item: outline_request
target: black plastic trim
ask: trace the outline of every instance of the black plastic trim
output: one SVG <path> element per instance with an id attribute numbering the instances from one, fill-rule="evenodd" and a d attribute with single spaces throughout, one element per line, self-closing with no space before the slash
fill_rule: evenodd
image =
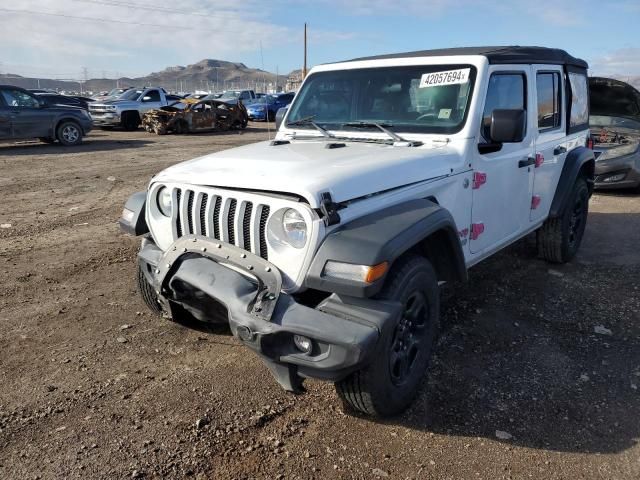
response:
<path id="1" fill-rule="evenodd" d="M 595 159 L 593 151 L 585 147 L 577 147 L 568 153 L 565 160 L 562 171 L 551 206 L 549 216 L 553 218 L 561 215 L 565 208 L 571 193 L 572 187 L 584 165 L 591 163 L 590 167 L 587 171 L 587 182 L 592 193 L 594 182 L 594 177 Z"/>
<path id="2" fill-rule="evenodd" d="M 344 263 L 373 266 L 386 261 L 391 263 L 406 252 L 434 233 L 443 231 L 447 242 L 451 248 L 453 269 L 447 276 L 459 280 L 466 280 L 466 267 L 457 229 L 452 216 L 446 209 L 427 199 L 414 199 L 359 218 L 344 225 L 328 235 L 319 248 L 309 269 L 305 283 L 309 288 L 357 297 L 370 297 L 378 293 L 384 281 L 384 277 L 376 282 L 369 284 L 352 282 L 322 276 L 325 265 L 330 260 Z"/>

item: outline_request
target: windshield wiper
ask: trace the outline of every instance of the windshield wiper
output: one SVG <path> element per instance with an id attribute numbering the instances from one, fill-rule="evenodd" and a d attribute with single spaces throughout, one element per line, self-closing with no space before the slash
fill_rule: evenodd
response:
<path id="1" fill-rule="evenodd" d="M 393 127 L 393 124 L 372 122 L 354 121 L 356 122 L 349 122 L 342 124 L 342 127 L 363 128 L 376 128 L 389 136 L 395 142 L 402 142 L 410 145 L 411 146 L 418 146 L 422 145 L 422 142 L 414 142 L 406 140 L 397 134 L 387 129 Z"/>
<path id="2" fill-rule="evenodd" d="M 329 138 L 335 138 L 335 136 L 330 133 L 325 129 L 314 122 L 315 115 L 305 117 L 301 119 L 290 122 L 287 122 L 287 126 L 295 126 L 310 125 L 320 132 L 321 132 L 324 137 Z"/>

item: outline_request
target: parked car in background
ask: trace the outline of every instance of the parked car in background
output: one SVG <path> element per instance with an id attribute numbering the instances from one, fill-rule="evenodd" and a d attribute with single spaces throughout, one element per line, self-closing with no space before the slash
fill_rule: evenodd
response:
<path id="1" fill-rule="evenodd" d="M 249 104 L 256 100 L 257 97 L 254 90 L 229 90 L 222 93 L 222 94 L 219 98 L 224 100 L 231 99 L 236 99 L 240 101 L 245 105 Z"/>
<path id="2" fill-rule="evenodd" d="M 161 135 L 169 133 L 188 133 L 211 130 L 245 129 L 249 120 L 244 105 L 240 102 L 227 102 L 216 100 L 183 99 L 165 107 L 147 112 L 142 119 L 143 128 L 149 132 Z"/>
<path id="3" fill-rule="evenodd" d="M 36 95 L 24 89 L 8 85 L 0 85 L 0 140 L 37 138 L 46 143 L 53 143 L 57 141 L 66 146 L 77 145 L 81 143 L 83 138 L 92 128 L 91 118 L 88 112 L 82 108 L 58 105 L 50 105 Z"/>
<path id="4" fill-rule="evenodd" d="M 181 99 L 181 97 L 167 94 L 164 89 L 157 87 L 151 88 L 132 88 L 113 100 L 92 103 L 89 108 L 94 125 L 106 129 L 119 126 L 129 131 L 137 129 L 141 122 L 142 115 L 148 111 L 162 107 Z"/>
<path id="5" fill-rule="evenodd" d="M 250 120 L 255 121 L 274 121 L 276 116 L 277 111 L 281 108 L 286 107 L 293 100 L 295 93 L 283 93 L 281 94 L 270 94 L 258 99 L 253 103 L 247 105 L 247 110 Z"/>
<path id="6" fill-rule="evenodd" d="M 89 110 L 89 103 L 96 101 L 87 97 L 78 96 L 62 95 L 55 93 L 36 93 L 37 98 L 45 101 L 48 105 L 55 106 L 67 106 L 81 108 L 85 110 Z"/>
<path id="7" fill-rule="evenodd" d="M 108 92 L 103 95 L 97 96 L 96 99 L 101 101 L 114 99 L 118 97 L 124 93 L 132 88 L 133 87 L 126 87 L 122 88 L 115 88 Z"/>
<path id="8" fill-rule="evenodd" d="M 597 77 L 590 77 L 589 82 L 590 104 L 590 119 L 591 139 L 596 160 L 595 173 L 595 187 L 600 188 L 640 188 L 640 92 L 632 86 L 622 81 L 609 78 Z"/>

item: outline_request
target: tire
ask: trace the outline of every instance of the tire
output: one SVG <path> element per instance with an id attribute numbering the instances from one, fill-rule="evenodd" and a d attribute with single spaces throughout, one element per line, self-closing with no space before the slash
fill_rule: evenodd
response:
<path id="1" fill-rule="evenodd" d="M 439 288 L 436 274 L 430 263 L 423 257 L 413 254 L 408 254 L 397 260 L 387 276 L 384 287 L 378 298 L 402 302 L 403 312 L 387 335 L 380 339 L 372 363 L 336 383 L 336 390 L 345 405 L 357 411 L 371 416 L 382 417 L 397 415 L 406 409 L 414 400 L 426 371 L 439 328 Z"/>
<path id="2" fill-rule="evenodd" d="M 125 131 L 133 131 L 137 130 L 140 123 L 140 118 L 138 112 L 123 112 L 121 120 L 121 125 Z"/>
<path id="3" fill-rule="evenodd" d="M 70 121 L 64 121 L 57 127 L 56 132 L 56 137 L 61 144 L 65 146 L 72 146 L 79 145 L 82 141 L 83 133 L 82 129 L 76 122 Z"/>
<path id="4" fill-rule="evenodd" d="M 138 265 L 137 278 L 137 283 L 138 289 L 143 300 L 147 307 L 156 315 L 161 316 L 163 312 L 161 307 L 157 300 L 157 296 L 151 285 L 147 281 L 140 265 Z"/>
<path id="5" fill-rule="evenodd" d="M 39 137 L 39 140 L 44 143 L 50 144 L 54 144 L 56 141 L 56 139 L 52 137 Z"/>
<path id="6" fill-rule="evenodd" d="M 570 261 L 576 254 L 581 243 L 586 225 L 588 213 L 589 190 L 586 180 L 579 176 L 574 185 L 566 207 L 559 217 L 547 219 L 537 232 L 536 237 L 539 257 L 554 263 L 565 263 Z"/>

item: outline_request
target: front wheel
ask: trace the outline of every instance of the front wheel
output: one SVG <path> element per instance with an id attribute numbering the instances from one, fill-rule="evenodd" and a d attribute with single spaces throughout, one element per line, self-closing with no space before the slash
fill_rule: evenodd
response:
<path id="1" fill-rule="evenodd" d="M 411 404 L 416 395 L 427 368 L 439 328 L 439 288 L 436 274 L 430 263 L 423 257 L 411 254 L 400 258 L 394 264 L 386 279 L 384 288 L 379 295 L 380 299 L 395 301 L 402 303 L 402 314 L 395 320 L 395 324 L 388 335 L 381 337 L 371 363 L 364 368 L 353 373 L 336 384 L 337 393 L 346 405 L 365 414 L 381 417 L 399 414 Z"/>
<path id="2" fill-rule="evenodd" d="M 137 278 L 136 277 L 138 289 L 144 302 L 151 312 L 157 315 L 162 315 L 162 309 L 160 304 L 158 301 L 158 297 L 152 286 L 148 282 L 140 265 L 138 265 Z"/>
<path id="3" fill-rule="evenodd" d="M 74 146 L 80 144 L 82 141 L 82 137 L 83 135 L 82 130 L 78 124 L 74 122 L 68 121 L 69 122 L 64 122 L 59 125 L 56 132 L 56 136 L 60 143 L 65 146 Z"/>
<path id="4" fill-rule="evenodd" d="M 547 219 L 537 232 L 538 255 L 545 260 L 556 263 L 565 263 L 571 260 L 577 252 L 581 243 L 587 222 L 589 195 L 589 189 L 586 181 L 583 177 L 579 177 L 574 184 L 567 206 L 559 217 Z"/>

